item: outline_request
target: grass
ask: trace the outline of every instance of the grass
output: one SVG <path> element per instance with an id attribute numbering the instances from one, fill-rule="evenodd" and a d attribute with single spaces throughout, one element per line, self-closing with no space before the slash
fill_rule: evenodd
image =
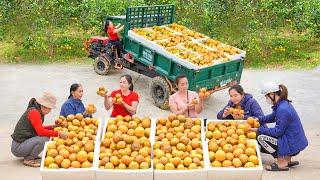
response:
<path id="1" fill-rule="evenodd" d="M 0 40 L 0 64 L 50 64 L 54 63 L 63 64 L 91 64 L 93 60 L 89 58 L 84 55 L 84 57 L 76 57 L 64 56 L 60 55 L 56 57 L 50 58 L 47 54 L 43 53 L 42 54 L 38 53 L 36 55 L 41 57 L 36 58 L 33 54 L 32 56 L 32 51 L 26 50 L 24 50 L 16 45 L 15 43 L 11 42 L 1 42 Z M 22 51 L 24 51 L 19 55 L 21 56 L 17 56 L 17 54 Z"/>

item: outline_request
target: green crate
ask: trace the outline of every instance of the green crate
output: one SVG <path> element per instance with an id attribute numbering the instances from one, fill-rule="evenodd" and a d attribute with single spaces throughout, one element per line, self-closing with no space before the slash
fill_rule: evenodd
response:
<path id="1" fill-rule="evenodd" d="M 127 31 L 136 28 L 148 27 L 153 26 L 158 26 L 166 24 L 170 24 L 173 23 L 174 19 L 174 5 L 158 5 L 154 6 L 143 6 L 131 7 L 127 8 L 126 13 L 126 19 L 127 23 L 126 28 Z"/>

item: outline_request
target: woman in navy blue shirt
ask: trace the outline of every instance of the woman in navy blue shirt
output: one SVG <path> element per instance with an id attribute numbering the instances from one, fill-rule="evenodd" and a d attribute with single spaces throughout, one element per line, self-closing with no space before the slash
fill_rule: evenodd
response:
<path id="1" fill-rule="evenodd" d="M 288 171 L 290 167 L 298 165 L 300 163 L 297 161 L 291 161 L 292 157 L 298 154 L 308 146 L 308 142 L 303 129 L 302 124 L 298 115 L 291 103 L 288 99 L 288 93 L 287 89 L 284 85 L 280 85 L 273 82 L 268 82 L 262 87 L 262 92 L 265 96 L 268 103 L 272 106 L 273 112 L 270 114 L 259 118 L 259 122 L 262 124 L 267 123 L 276 123 L 275 127 L 271 128 L 264 127 L 262 126 L 257 129 L 253 128 L 252 131 L 257 131 L 258 135 L 257 139 L 259 144 L 261 147 L 261 152 L 270 154 L 277 159 L 277 163 L 275 162 L 265 169 L 271 171 Z"/>
<path id="2" fill-rule="evenodd" d="M 67 101 L 63 104 L 61 108 L 60 115 L 64 116 L 65 117 L 71 114 L 74 115 L 78 113 L 80 113 L 84 115 L 84 117 L 91 117 L 92 115 L 87 113 L 83 103 L 82 103 L 81 99 L 83 95 L 83 88 L 81 84 L 75 83 L 76 84 L 72 84 L 70 88 L 70 94 Z"/>
<path id="3" fill-rule="evenodd" d="M 260 106 L 256 100 L 255 100 L 251 94 L 245 93 L 241 85 L 236 85 L 231 87 L 230 87 L 229 91 L 230 99 L 225 107 L 217 114 L 217 118 L 220 119 L 228 119 L 241 120 L 245 120 L 249 117 L 259 117 L 264 115 L 262 110 Z M 243 110 L 245 114 L 241 115 L 234 115 L 230 114 L 229 109 L 230 108 L 238 108 Z"/>

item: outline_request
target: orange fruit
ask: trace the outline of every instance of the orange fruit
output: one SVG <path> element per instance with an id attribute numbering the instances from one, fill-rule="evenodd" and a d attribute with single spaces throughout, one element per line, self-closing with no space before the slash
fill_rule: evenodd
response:
<path id="1" fill-rule="evenodd" d="M 109 162 L 105 164 L 104 168 L 107 169 L 114 169 L 114 165 L 110 162 Z"/>
<path id="2" fill-rule="evenodd" d="M 229 129 L 227 132 L 228 136 L 232 136 L 230 135 L 235 134 L 235 130 L 233 129 Z"/>
<path id="3" fill-rule="evenodd" d="M 245 154 L 241 154 L 239 157 L 240 161 L 241 159 L 242 164 L 246 164 L 248 161 L 248 156 Z"/>
<path id="4" fill-rule="evenodd" d="M 47 157 L 46 157 L 44 162 L 45 166 L 49 166 L 50 164 L 55 162 L 55 159 L 53 157 L 49 156 Z"/>
<path id="5" fill-rule="evenodd" d="M 47 152 L 47 156 L 53 157 L 53 158 L 57 156 L 59 154 L 57 150 L 55 149 L 51 149 Z"/>
<path id="6" fill-rule="evenodd" d="M 238 158 L 234 158 L 232 161 L 233 166 L 237 168 L 242 166 L 242 161 Z"/>
<path id="7" fill-rule="evenodd" d="M 53 159 L 55 159 L 55 163 L 60 166 L 62 162 L 64 159 L 62 155 L 58 155 Z"/>
<path id="8" fill-rule="evenodd" d="M 223 149 L 225 153 L 232 152 L 233 152 L 233 148 L 231 144 L 225 144 L 223 147 Z"/>
<path id="9" fill-rule="evenodd" d="M 82 163 L 81 168 L 88 168 L 92 167 L 92 164 L 90 162 L 86 161 Z"/>
<path id="10" fill-rule="evenodd" d="M 256 152 L 254 148 L 249 147 L 249 149 L 248 147 L 245 151 L 245 154 L 249 157 L 252 155 L 256 155 Z"/>
<path id="11" fill-rule="evenodd" d="M 77 155 L 77 161 L 79 161 L 81 163 L 87 161 L 88 157 L 88 155 L 86 151 L 80 151 Z"/>
<path id="12" fill-rule="evenodd" d="M 250 162 L 248 162 L 243 166 L 246 168 L 254 168 L 255 167 L 254 163 Z"/>
<path id="13" fill-rule="evenodd" d="M 226 159 L 231 161 L 235 158 L 234 157 L 233 153 L 228 152 L 227 154 L 226 152 Z"/>
<path id="14" fill-rule="evenodd" d="M 244 150 L 242 148 L 238 148 L 234 150 L 233 153 L 236 158 L 239 158 L 243 153 L 244 155 Z"/>
<path id="15" fill-rule="evenodd" d="M 259 128 L 260 127 L 260 123 L 257 121 L 255 121 L 253 127 L 255 128 Z"/>
<path id="16" fill-rule="evenodd" d="M 249 155 L 248 161 L 254 163 L 252 164 L 258 165 L 259 163 L 258 157 L 255 155 L 251 155 L 250 157 Z"/>
<path id="17" fill-rule="evenodd" d="M 159 170 L 164 170 L 164 168 L 165 168 L 163 164 L 159 163 L 157 164 L 156 165 L 156 169 Z"/>
<path id="18" fill-rule="evenodd" d="M 244 135 L 244 133 L 243 129 L 237 129 L 236 131 L 237 135 L 240 135 L 238 136 L 243 135 Z"/>
<path id="19" fill-rule="evenodd" d="M 149 169 L 149 166 L 147 162 L 142 162 L 140 165 L 140 169 Z"/>
<path id="20" fill-rule="evenodd" d="M 215 130 L 212 135 L 213 135 L 213 138 L 217 140 L 221 138 L 221 132 L 219 130 Z"/>
<path id="21" fill-rule="evenodd" d="M 199 94 L 199 98 L 202 99 L 206 97 L 205 94 L 206 93 L 200 92 Z"/>
<path id="22" fill-rule="evenodd" d="M 145 132 L 143 127 L 137 127 L 134 131 L 135 136 L 139 137 L 143 137 Z"/>
<path id="23" fill-rule="evenodd" d="M 187 158 L 184 158 L 183 162 L 184 166 L 188 167 L 192 162 L 192 159 L 189 157 L 185 157 Z"/>
<path id="24" fill-rule="evenodd" d="M 128 167 L 130 169 L 139 169 L 140 167 L 140 165 L 136 162 L 131 162 Z"/>
<path id="25" fill-rule="evenodd" d="M 181 162 L 181 158 L 179 157 L 175 157 L 172 159 L 172 163 L 177 167 Z"/>
<path id="26" fill-rule="evenodd" d="M 256 139 L 256 132 L 249 132 L 248 134 L 247 132 L 247 137 L 251 139 Z"/>
<path id="27" fill-rule="evenodd" d="M 71 155 L 70 153 L 69 159 L 71 162 L 76 160 L 76 155 L 77 154 L 73 153 Z"/>
<path id="28" fill-rule="evenodd" d="M 84 146 L 84 150 L 89 153 L 89 152 L 93 152 L 94 148 L 94 144 L 93 141 L 89 141 L 85 143 Z"/>
<path id="29" fill-rule="evenodd" d="M 70 167 L 71 163 L 69 159 L 64 159 L 61 163 L 61 167 L 67 169 Z"/>
<path id="30" fill-rule="evenodd" d="M 189 169 L 197 169 L 197 165 L 195 163 L 191 163 L 188 168 Z"/>
<path id="31" fill-rule="evenodd" d="M 214 167 L 221 167 L 221 165 L 222 167 L 221 162 L 217 161 L 215 161 L 211 163 L 211 166 Z"/>
<path id="32" fill-rule="evenodd" d="M 250 116 L 247 120 L 247 124 L 248 124 L 252 126 L 254 125 L 255 119 L 251 117 Z"/>
<path id="33" fill-rule="evenodd" d="M 71 167 L 74 168 L 80 168 L 81 166 L 80 162 L 76 161 L 72 161 L 71 163 Z"/>
<path id="34" fill-rule="evenodd" d="M 47 167 L 50 169 L 58 169 L 59 167 L 56 163 L 52 163 Z"/>
<path id="35" fill-rule="evenodd" d="M 229 160 L 224 160 L 222 163 L 222 167 L 228 167 L 232 166 L 232 162 Z"/>
<path id="36" fill-rule="evenodd" d="M 215 154 L 215 159 L 221 162 L 225 160 L 226 159 L 226 155 L 224 151 L 220 150 L 218 150 Z"/>
<path id="37" fill-rule="evenodd" d="M 141 124 L 143 128 L 149 128 L 151 124 L 151 120 L 147 118 L 143 118 L 141 121 Z"/>
<path id="38" fill-rule="evenodd" d="M 171 163 L 167 163 L 165 166 L 165 170 L 174 170 L 175 168 L 175 166 Z"/>

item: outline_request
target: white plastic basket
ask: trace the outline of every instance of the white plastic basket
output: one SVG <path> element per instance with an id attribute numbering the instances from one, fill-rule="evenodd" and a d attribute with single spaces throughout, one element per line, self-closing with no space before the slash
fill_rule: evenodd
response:
<path id="1" fill-rule="evenodd" d="M 42 155 L 42 159 L 40 169 L 40 173 L 42 177 L 42 180 L 58 180 L 56 179 L 63 180 L 76 180 L 74 179 L 81 180 L 95 180 L 95 171 L 94 162 L 92 163 L 92 167 L 90 168 L 76 168 L 62 169 L 64 168 L 56 169 L 50 169 L 44 166 L 44 163 L 46 155 L 46 150 L 49 143 L 54 143 L 56 142 L 51 142 L 49 141 L 45 143 L 44 150 Z M 94 154 L 96 154 L 95 150 L 99 147 L 99 143 L 95 142 Z"/>
<path id="2" fill-rule="evenodd" d="M 99 148 L 95 151 L 95 155 L 94 164 L 96 176 L 96 180 L 115 180 L 113 179 L 120 180 L 153 180 L 153 161 L 151 157 L 151 167 L 148 169 L 143 169 L 131 170 L 127 169 L 123 170 L 111 169 L 100 169 L 99 166 L 100 142 L 99 145 L 97 148 Z M 103 131 L 101 138 L 101 140 L 103 140 L 105 135 L 109 119 L 115 119 L 113 118 L 108 118 L 105 122 L 104 124 Z M 151 137 L 154 137 L 153 132 L 154 132 L 152 118 L 151 120 L 150 135 L 149 139 L 151 143 L 152 141 Z M 152 151 L 152 146 L 151 149 Z"/>
<path id="3" fill-rule="evenodd" d="M 99 123 L 96 136 L 96 140 L 94 141 L 98 142 L 101 141 L 102 131 L 103 126 L 104 126 L 103 122 L 101 118 L 98 118 Z"/>
<path id="4" fill-rule="evenodd" d="M 259 163 L 258 167 L 252 168 L 238 168 L 218 167 L 212 167 L 210 164 L 210 160 L 208 155 L 209 153 L 208 146 L 208 142 L 205 143 L 204 148 L 204 153 L 207 154 L 206 158 L 204 163 L 207 165 L 208 176 L 208 180 L 213 180 L 211 179 L 218 180 L 226 180 L 224 179 L 233 180 L 257 180 L 261 179 L 263 171 L 263 167 L 261 157 L 259 150 L 257 141 L 255 140 L 249 140 L 251 141 L 255 141 L 256 147 L 256 152 L 258 157 Z"/>
<path id="5" fill-rule="evenodd" d="M 204 160 L 208 158 L 208 153 L 205 152 L 204 149 L 203 150 L 204 168 L 200 169 L 188 170 L 158 170 L 154 169 L 154 180 L 180 180 L 178 179 L 185 180 L 200 180 L 207 179 L 207 166 Z M 204 130 L 204 120 L 200 118 L 196 118 L 201 120 L 201 138 L 202 148 L 205 148 L 204 147 L 205 142 L 204 139 L 205 135 Z M 156 127 L 157 118 L 153 121 L 155 122 L 154 125 Z"/>

